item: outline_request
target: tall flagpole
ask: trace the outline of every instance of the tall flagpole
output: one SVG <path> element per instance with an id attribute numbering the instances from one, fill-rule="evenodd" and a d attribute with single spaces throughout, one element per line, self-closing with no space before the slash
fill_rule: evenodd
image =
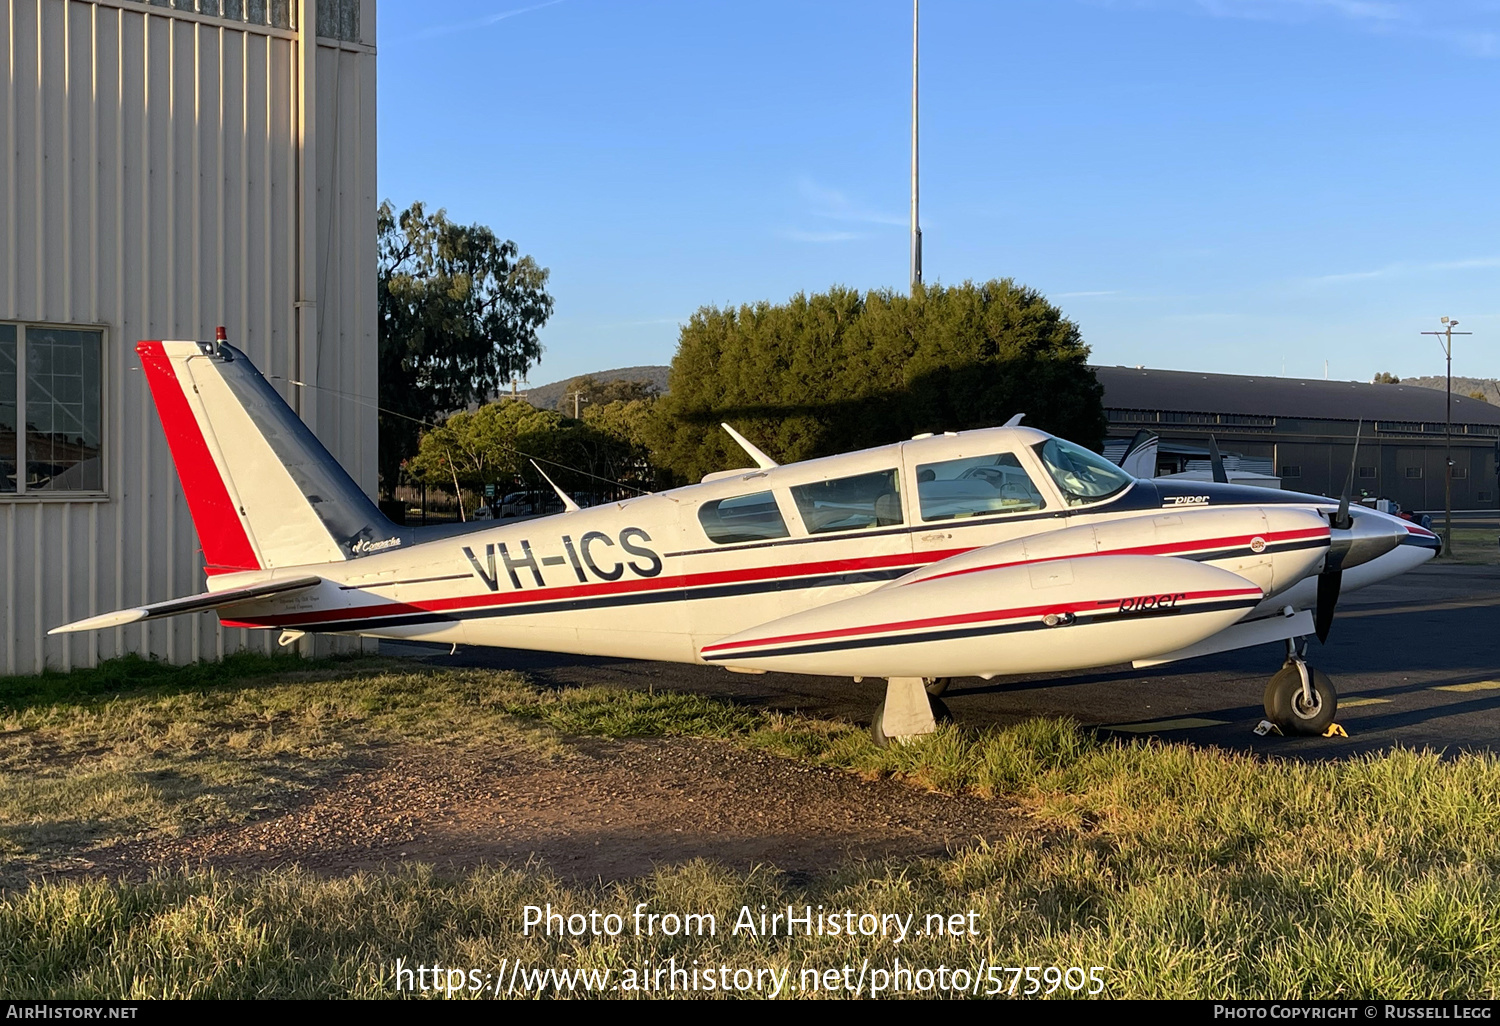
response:
<path id="1" fill-rule="evenodd" d="M 913 0 L 912 99 L 911 143 L 911 244 L 910 271 L 911 287 L 914 295 L 922 282 L 922 261 L 921 230 L 919 224 L 918 132 L 918 0 Z"/>

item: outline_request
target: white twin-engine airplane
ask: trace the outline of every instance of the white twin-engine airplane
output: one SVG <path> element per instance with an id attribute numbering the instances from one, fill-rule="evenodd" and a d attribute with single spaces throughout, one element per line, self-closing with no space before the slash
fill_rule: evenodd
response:
<path id="1" fill-rule="evenodd" d="M 97 629 L 213 609 L 227 626 L 279 629 L 283 644 L 311 632 L 721 665 L 728 669 L 887 679 L 872 730 L 878 741 L 930 732 L 946 710 L 938 698 L 950 678 L 1071 671 L 1117 664 L 1152 665 L 1264 643 L 1286 642 L 1287 660 L 1266 689 L 1266 716 L 1288 733 L 1321 733 L 1331 724 L 1338 699 L 1327 676 L 1304 662 L 1306 636 L 1327 634 L 1338 594 L 1404 572 L 1431 558 L 1441 545 L 1435 534 L 1391 516 L 1322 497 L 1222 484 L 1139 480 L 1082 447 L 1013 422 L 1003 427 L 932 436 L 781 467 L 730 429 L 758 467 L 711 474 L 699 484 L 582 509 L 504 526 L 491 522 L 422 531 L 390 524 L 242 353 L 223 342 L 146 341 L 137 346 L 201 542 L 209 593 L 105 614 L 56 628 L 52 633 Z"/>

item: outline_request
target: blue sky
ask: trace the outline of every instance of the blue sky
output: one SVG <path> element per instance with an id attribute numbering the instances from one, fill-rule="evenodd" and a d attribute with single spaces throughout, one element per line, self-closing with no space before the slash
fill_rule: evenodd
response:
<path id="1" fill-rule="evenodd" d="M 1500 131 L 1500 0 L 922 0 L 922 212 L 926 280 L 949 283 L 1009 276 L 1044 293 L 1081 326 L 1096 363 L 1318 377 L 1367 380 L 1376 372 L 1442 373 L 1441 347 L 1419 334 L 1448 314 L 1476 333 L 1455 342 L 1455 373 L 1500 377 Z M 459 220 L 484 222 L 549 268 L 556 305 L 534 384 L 607 367 L 671 361 L 680 325 L 699 306 L 782 299 L 832 286 L 907 288 L 911 6 L 904 0 L 501 0 L 495 3 L 431 0 L 379 6 L 379 194 L 402 206 L 418 198 Z"/>

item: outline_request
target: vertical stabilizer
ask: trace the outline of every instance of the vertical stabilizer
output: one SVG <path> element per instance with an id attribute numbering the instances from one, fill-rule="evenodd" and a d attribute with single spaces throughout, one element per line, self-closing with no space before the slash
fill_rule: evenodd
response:
<path id="1" fill-rule="evenodd" d="M 340 561 L 401 545 L 398 529 L 390 523 L 243 354 L 229 345 L 183 341 L 142 341 L 137 347 L 202 546 L 209 574 Z"/>

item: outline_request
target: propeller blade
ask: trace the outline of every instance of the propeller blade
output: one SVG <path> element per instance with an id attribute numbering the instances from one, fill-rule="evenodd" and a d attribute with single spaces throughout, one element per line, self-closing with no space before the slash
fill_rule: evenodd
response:
<path id="1" fill-rule="evenodd" d="M 1210 434 L 1209 439 L 1210 455 L 1213 481 L 1220 483 L 1229 483 L 1222 456 L 1213 435 Z"/>
<path id="2" fill-rule="evenodd" d="M 1322 572 L 1318 577 L 1317 600 L 1314 615 L 1315 632 L 1320 642 L 1326 643 L 1333 619 L 1341 587 L 1342 570 L 1333 569 Z"/>
<path id="3" fill-rule="evenodd" d="M 1344 488 L 1341 497 L 1338 512 L 1332 523 L 1334 527 L 1347 530 L 1353 524 L 1349 511 L 1357 462 L 1357 456 L 1362 428 L 1362 419 L 1358 422 L 1353 452 Z"/>

